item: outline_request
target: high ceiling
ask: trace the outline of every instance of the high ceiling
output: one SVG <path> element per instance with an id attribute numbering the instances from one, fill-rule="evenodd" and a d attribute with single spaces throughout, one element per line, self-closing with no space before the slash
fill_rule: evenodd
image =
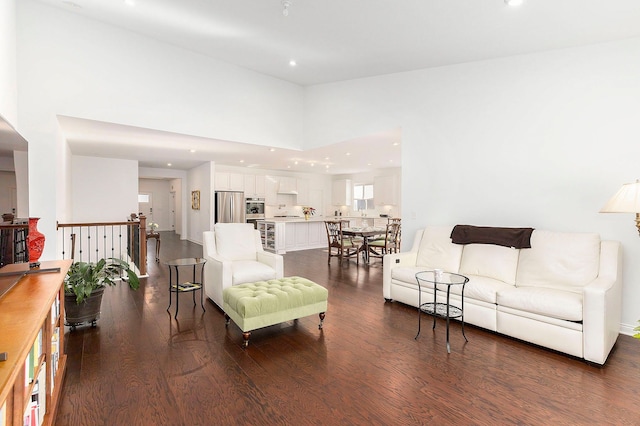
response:
<path id="1" fill-rule="evenodd" d="M 124 0 L 40 0 L 45 3 L 94 19 L 120 27 L 234 64 L 301 85 L 309 85 L 535 52 L 632 37 L 640 35 L 640 3 L 636 0 L 526 0 L 520 7 L 507 7 L 503 0 L 291 0 L 289 15 L 284 17 L 282 0 L 130 0 L 135 6 L 128 6 Z M 296 59 L 297 67 L 289 66 L 290 59 Z"/>
<path id="2" fill-rule="evenodd" d="M 610 41 L 640 36 L 640 0 L 526 0 L 520 7 L 508 7 L 503 0 L 291 0 L 287 16 L 283 16 L 283 0 L 39 0 L 47 4 L 144 35 L 303 86 L 413 70 Z M 63 128 L 65 133 L 79 137 L 82 132 L 68 123 Z M 384 149 L 392 144 L 385 140 L 378 151 L 387 156 Z M 340 169 L 336 163 L 332 173 L 338 173 Z M 145 129 L 136 129 L 137 137 Z M 296 67 L 289 64 L 291 60 L 296 60 Z M 134 129 L 120 128 L 121 132 Z M 230 162 L 237 164 L 239 157 Z M 106 134 L 100 138 L 109 140 Z"/>

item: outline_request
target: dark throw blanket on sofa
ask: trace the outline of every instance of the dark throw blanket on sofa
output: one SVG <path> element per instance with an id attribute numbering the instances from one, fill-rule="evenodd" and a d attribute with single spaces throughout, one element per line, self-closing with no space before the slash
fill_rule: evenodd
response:
<path id="1" fill-rule="evenodd" d="M 491 227 L 482 227 L 467 225 L 456 225 L 453 229 L 451 235 L 452 242 L 456 244 L 470 244 L 474 243 L 483 244 L 491 244 L 498 245 L 520 249 L 525 248 L 531 248 L 530 238 L 534 228 L 513 228 Z"/>

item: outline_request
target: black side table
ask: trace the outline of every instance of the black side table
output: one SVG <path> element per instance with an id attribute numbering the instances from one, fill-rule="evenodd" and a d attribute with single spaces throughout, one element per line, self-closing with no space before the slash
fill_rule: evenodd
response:
<path id="1" fill-rule="evenodd" d="M 193 297 L 194 306 L 196 307 L 195 292 L 199 290 L 200 292 L 201 305 L 204 313 L 205 310 L 203 293 L 204 275 L 204 265 L 207 261 L 202 258 L 185 258 L 181 259 L 167 260 L 166 264 L 169 268 L 169 305 L 167 309 L 169 313 L 172 302 L 172 294 L 175 293 L 176 297 L 176 308 L 174 318 L 177 318 L 179 306 L 179 293 L 191 292 Z M 179 271 L 181 267 L 192 267 L 192 281 L 181 282 L 179 276 Z M 196 276 L 198 266 L 200 270 L 199 281 Z M 175 281 L 172 275 L 175 270 Z"/>
<path id="2" fill-rule="evenodd" d="M 415 340 L 420 335 L 421 315 L 423 313 L 433 316 L 433 325 L 432 329 L 435 329 L 437 317 L 446 318 L 446 336 L 447 352 L 450 353 L 449 328 L 451 318 L 460 318 L 461 322 L 463 338 L 468 342 L 464 330 L 464 288 L 469 279 L 463 275 L 436 270 L 434 271 L 424 271 L 416 273 L 416 278 L 419 292 L 418 315 L 419 313 L 418 330 Z M 459 307 L 450 304 L 450 298 L 451 286 L 461 285 L 461 303 Z M 421 297 L 422 295 L 421 287 L 426 286 L 433 289 L 433 302 L 422 303 Z M 437 296 L 438 292 L 444 292 L 446 287 L 446 303 L 437 302 Z"/>

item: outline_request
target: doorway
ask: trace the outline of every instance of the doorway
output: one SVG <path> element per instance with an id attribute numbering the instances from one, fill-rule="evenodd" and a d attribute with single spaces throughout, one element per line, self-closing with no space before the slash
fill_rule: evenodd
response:
<path id="1" fill-rule="evenodd" d="M 147 218 L 147 224 L 154 222 L 153 217 L 153 193 L 139 193 L 138 198 L 139 209 L 139 213 Z"/>

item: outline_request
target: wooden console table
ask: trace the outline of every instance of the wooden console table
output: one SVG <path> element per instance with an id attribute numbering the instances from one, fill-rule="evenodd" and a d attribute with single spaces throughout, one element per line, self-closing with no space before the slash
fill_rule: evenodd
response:
<path id="1" fill-rule="evenodd" d="M 160 238 L 160 234 L 157 232 L 152 231 L 148 231 L 146 234 L 147 242 L 151 239 L 155 239 L 156 241 L 156 251 L 155 262 L 159 262 L 160 245 L 161 241 Z"/>

